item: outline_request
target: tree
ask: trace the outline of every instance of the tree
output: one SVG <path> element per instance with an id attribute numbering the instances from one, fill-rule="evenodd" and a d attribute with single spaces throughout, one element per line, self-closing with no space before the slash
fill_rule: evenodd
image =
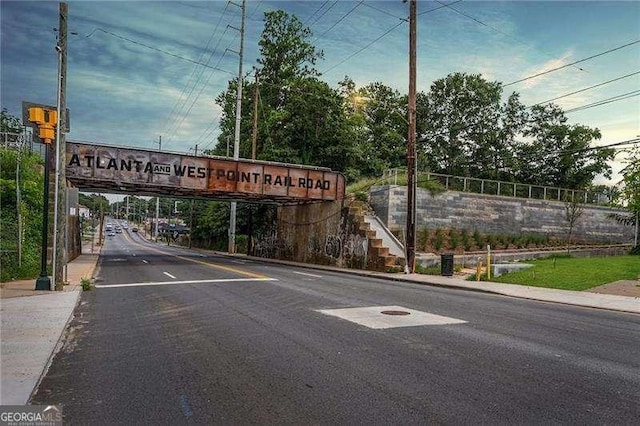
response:
<path id="1" fill-rule="evenodd" d="M 565 207 L 565 219 L 567 223 L 568 227 L 567 249 L 567 253 L 571 252 L 570 251 L 570 247 L 572 242 L 573 233 L 575 226 L 577 222 L 584 212 L 584 206 L 580 203 L 578 199 L 573 196 L 566 194 L 564 199 Z"/>
<path id="2" fill-rule="evenodd" d="M 636 145 L 627 151 L 626 167 L 622 170 L 623 179 L 622 200 L 622 204 L 630 213 L 626 216 L 616 218 L 621 222 L 635 227 L 635 233 L 633 253 L 640 254 L 640 228 L 639 224 L 640 218 L 640 146 Z"/>
<path id="3" fill-rule="evenodd" d="M 21 133 L 23 128 L 22 121 L 18 118 L 10 114 L 6 108 L 2 108 L 0 115 L 0 132 L 15 133 Z"/>
<path id="4" fill-rule="evenodd" d="M 563 111 L 557 105 L 549 104 L 544 106 L 535 106 L 531 108 L 528 123 L 523 135 L 534 140 L 529 144 L 521 144 L 516 154 L 519 159 L 519 166 L 516 171 L 516 177 L 519 181 L 534 184 L 555 186 L 572 189 L 586 189 L 597 175 L 611 177 L 611 167 L 607 162 L 614 159 L 615 151 L 611 148 L 593 149 L 590 142 L 601 138 L 600 130 L 580 125 L 569 125 Z"/>
<path id="5" fill-rule="evenodd" d="M 520 130 L 523 123 L 524 108 L 520 103 L 516 94 L 512 94 L 505 104 L 501 104 L 502 87 L 500 82 L 489 82 L 480 75 L 471 75 L 463 73 L 454 73 L 433 83 L 428 93 L 417 97 L 419 143 L 421 168 L 436 172 L 464 176 L 498 179 L 508 179 L 511 175 L 514 137 Z"/>

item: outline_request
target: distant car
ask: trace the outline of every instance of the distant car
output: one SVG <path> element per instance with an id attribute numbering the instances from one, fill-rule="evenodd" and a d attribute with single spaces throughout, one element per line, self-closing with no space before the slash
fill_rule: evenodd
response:
<path id="1" fill-rule="evenodd" d="M 138 228 L 137 227 L 133 227 L 132 230 L 132 232 L 138 232 Z"/>
<path id="2" fill-rule="evenodd" d="M 113 231 L 109 231 L 107 234 L 107 236 L 111 237 L 116 235 L 117 234 Z"/>
<path id="3" fill-rule="evenodd" d="M 122 233 L 122 230 L 120 228 L 116 228 L 115 233 Z"/>

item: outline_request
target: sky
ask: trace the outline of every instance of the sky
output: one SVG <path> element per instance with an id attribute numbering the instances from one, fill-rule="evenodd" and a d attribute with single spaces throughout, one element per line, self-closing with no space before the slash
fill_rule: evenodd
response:
<path id="1" fill-rule="evenodd" d="M 163 150 L 187 153 L 215 146 L 220 109 L 214 100 L 238 73 L 241 15 L 238 0 L 234 4 L 222 1 L 69 1 L 68 27 L 67 104 L 71 114 L 69 140 L 157 150 L 160 136 Z M 514 91 L 520 94 L 522 102 L 527 106 L 561 97 L 553 102 L 565 109 L 570 124 L 580 124 L 600 129 L 603 137 L 593 145 L 618 143 L 640 136 L 640 1 L 460 1 L 450 0 L 441 2 L 417 1 L 417 90 L 427 92 L 434 81 L 455 72 L 481 74 L 486 80 L 504 82 L 503 100 Z M 249 72 L 257 65 L 258 43 L 263 28 L 265 12 L 281 9 L 297 17 L 314 32 L 310 41 L 325 54 L 317 66 L 323 80 L 335 88 L 348 75 L 359 87 L 378 81 L 404 94 L 408 93 L 408 3 L 393 1 L 267 1 L 249 0 L 246 4 L 246 31 L 244 41 L 243 70 Z M 20 118 L 22 101 L 56 106 L 58 1 L 0 1 L 0 106 Z M 615 174 L 611 180 L 600 178 L 597 183 L 617 183 L 624 156 L 618 155 L 612 165 Z M 537 77 L 515 82 L 542 73 Z"/>

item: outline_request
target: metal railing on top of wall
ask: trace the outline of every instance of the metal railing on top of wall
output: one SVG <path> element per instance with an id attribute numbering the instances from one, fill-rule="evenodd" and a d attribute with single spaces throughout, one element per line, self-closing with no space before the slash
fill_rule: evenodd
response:
<path id="1" fill-rule="evenodd" d="M 417 181 L 433 180 L 443 186 L 445 190 L 522 198 L 560 201 L 575 200 L 580 203 L 606 205 L 611 202 L 611 196 L 600 191 L 578 190 L 557 187 L 526 184 L 469 177 L 464 177 L 428 172 L 418 172 Z M 390 169 L 385 172 L 383 178 L 391 180 L 397 185 L 399 175 L 406 175 L 406 170 L 400 169 Z"/>

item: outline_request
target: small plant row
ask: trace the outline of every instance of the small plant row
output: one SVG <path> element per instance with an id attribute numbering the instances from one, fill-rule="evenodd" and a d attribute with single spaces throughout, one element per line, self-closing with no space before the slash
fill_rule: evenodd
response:
<path id="1" fill-rule="evenodd" d="M 431 230 L 427 228 L 422 228 L 417 232 L 416 241 L 416 250 L 424 252 L 440 253 L 445 251 L 460 252 L 469 252 L 486 250 L 487 245 L 491 246 L 492 250 L 525 249 L 555 247 L 566 245 L 566 241 L 550 237 L 549 235 L 539 234 L 503 235 L 483 234 L 476 230 L 472 232 L 465 229 L 461 230 L 438 228 Z"/>

